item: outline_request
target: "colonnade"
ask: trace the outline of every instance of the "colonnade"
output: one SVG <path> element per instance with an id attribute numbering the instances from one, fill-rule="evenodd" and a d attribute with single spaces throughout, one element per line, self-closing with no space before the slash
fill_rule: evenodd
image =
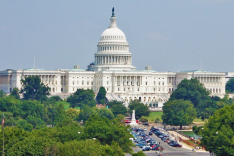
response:
<path id="1" fill-rule="evenodd" d="M 114 85 L 117 86 L 138 86 L 142 85 L 142 76 L 117 76 L 115 77 L 114 78 Z"/>
<path id="2" fill-rule="evenodd" d="M 202 83 L 218 83 L 222 82 L 220 77 L 195 77 Z"/>
<path id="3" fill-rule="evenodd" d="M 129 51 L 129 46 L 98 46 L 97 50 L 100 51 L 114 52 Z"/>
<path id="4" fill-rule="evenodd" d="M 123 64 L 125 65 L 130 64 L 132 63 L 131 58 L 131 56 L 123 56 L 107 55 L 107 56 L 105 55 L 103 56 L 95 56 L 95 64 Z"/>

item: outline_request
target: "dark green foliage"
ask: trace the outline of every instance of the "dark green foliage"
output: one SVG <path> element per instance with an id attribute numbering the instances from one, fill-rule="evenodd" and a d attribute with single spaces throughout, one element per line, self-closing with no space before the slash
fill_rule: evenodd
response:
<path id="1" fill-rule="evenodd" d="M 216 96 L 214 97 L 209 97 L 209 93 L 203 85 L 202 83 L 198 83 L 200 82 L 195 78 L 196 79 L 191 79 L 189 80 L 185 79 L 181 81 L 177 88 L 171 95 L 169 101 L 175 100 L 178 99 L 188 100 L 191 101 L 194 106 L 194 108 L 196 108 L 197 113 L 197 117 L 203 119 L 201 120 L 208 119 L 214 112 L 214 111 L 220 108 L 221 108 L 227 104 L 230 104 L 234 101 L 232 100 L 228 100 L 228 98 L 226 97 L 222 99 Z"/>
<path id="2" fill-rule="evenodd" d="M 107 108 L 102 108 L 98 110 L 97 114 L 101 117 L 105 117 L 109 119 L 109 120 L 114 119 L 114 115 L 111 110 L 110 110 Z"/>
<path id="3" fill-rule="evenodd" d="M 112 106 L 117 105 L 123 105 L 123 102 L 117 101 L 115 100 L 107 103 L 108 108 L 112 108 Z"/>
<path id="4" fill-rule="evenodd" d="M 4 90 L 0 90 L 0 99 L 2 97 L 6 97 L 6 94 L 2 91 Z"/>
<path id="5" fill-rule="evenodd" d="M 162 117 L 163 123 L 171 125 L 180 126 L 181 129 L 183 125 L 187 125 L 191 124 L 196 117 L 197 116 L 195 107 L 194 109 L 193 106 L 193 104 L 189 101 L 185 101 L 181 99 L 179 100 L 174 100 L 166 102 L 163 107 L 163 113 Z"/>
<path id="6" fill-rule="evenodd" d="M 230 79 L 226 84 L 226 92 L 229 93 L 233 93 L 234 91 L 234 78 Z"/>
<path id="7" fill-rule="evenodd" d="M 140 120 L 142 122 L 148 122 L 148 119 L 144 117 L 141 117 Z"/>
<path id="8" fill-rule="evenodd" d="M 234 132 L 234 105 L 230 105 L 232 106 L 226 106 L 220 109 L 215 111 L 215 113 L 211 116 L 209 118 L 207 123 L 205 123 L 204 128 L 201 132 L 202 137 L 201 142 L 206 148 L 206 150 L 210 150 L 216 154 L 218 156 L 233 156 L 234 154 L 234 144 L 233 140 Z"/>
<path id="9" fill-rule="evenodd" d="M 133 101 L 131 101 L 131 102 L 128 107 L 129 107 L 130 114 L 132 114 L 132 110 L 135 110 L 135 115 L 136 119 L 139 119 L 143 116 L 149 116 L 150 112 L 147 106 L 142 103 L 139 102 L 141 101 L 135 100 Z"/>
<path id="10" fill-rule="evenodd" d="M 47 99 L 47 95 L 49 95 L 49 92 L 50 88 L 44 85 L 41 81 L 40 77 L 38 76 L 29 76 L 22 80 L 21 81 L 23 86 L 23 90 L 22 88 L 21 93 L 23 93 L 23 96 L 25 100 L 36 100 L 43 101 Z"/>
<path id="11" fill-rule="evenodd" d="M 63 121 L 63 120 L 67 118 L 66 112 L 64 107 L 62 103 L 60 103 L 55 109 L 55 119 L 54 124 L 57 125 Z"/>
<path id="12" fill-rule="evenodd" d="M 45 127 L 45 125 L 44 121 L 40 118 L 39 118 L 32 116 L 28 116 L 26 119 L 26 121 L 32 125 L 33 125 L 33 128 L 37 128 L 38 129 L 44 127 Z"/>
<path id="13" fill-rule="evenodd" d="M 194 128 L 192 128 L 194 133 L 198 135 L 200 135 L 202 131 L 203 128 L 204 130 L 204 126 L 199 126 L 198 128 L 195 124 L 195 126 L 192 127 Z"/>
<path id="14" fill-rule="evenodd" d="M 97 95 L 96 99 L 99 104 L 105 104 L 106 98 L 106 91 L 104 87 L 100 87 L 99 91 Z"/>
<path id="15" fill-rule="evenodd" d="M 12 92 L 10 93 L 10 97 L 11 96 L 16 99 L 20 99 L 19 90 L 18 88 L 14 88 Z"/>
<path id="16" fill-rule="evenodd" d="M 106 144 L 111 145 L 113 141 L 117 142 L 119 146 L 123 149 L 123 151 L 128 153 L 131 152 L 132 152 L 132 149 L 130 147 L 132 144 L 131 140 L 128 139 L 133 136 L 127 131 L 127 127 L 124 126 L 119 123 L 114 121 L 112 122 L 106 118 L 105 117 L 101 117 L 97 115 L 92 115 L 85 124 L 84 129 L 84 139 L 90 139 L 95 138 L 100 141 L 101 144 Z"/>
<path id="17" fill-rule="evenodd" d="M 207 99 L 209 94 L 209 93 L 205 88 L 202 83 L 200 83 L 196 78 L 194 79 L 189 79 L 191 80 L 186 79 L 182 80 L 175 91 L 171 94 L 169 101 L 178 99 L 182 99 L 191 101 L 194 105 L 195 108 L 203 101 Z"/>
<path id="18" fill-rule="evenodd" d="M 87 156 L 87 155 L 94 156 L 108 155 L 113 156 L 124 156 L 123 150 L 117 144 L 113 142 L 113 143 L 111 146 L 105 145 L 100 144 L 100 142 L 93 140 L 79 141 L 73 140 L 75 141 L 71 141 L 64 143 L 66 144 L 60 144 L 59 146 L 59 150 L 58 155 L 64 156 L 67 155 L 74 156 L 72 155 Z"/>
<path id="19" fill-rule="evenodd" d="M 26 120 L 22 119 L 17 122 L 17 127 L 23 129 L 23 130 L 31 132 L 33 129 L 33 125 L 27 122 Z"/>
<path id="20" fill-rule="evenodd" d="M 26 138 L 23 140 L 18 142 L 11 147 L 6 153 L 6 155 L 16 156 L 23 155 L 38 155 L 42 156 L 46 154 L 50 154 L 51 152 L 44 149 L 50 149 L 54 146 L 52 145 L 56 145 L 56 142 L 52 141 L 51 139 L 46 136 L 35 136 L 31 135 L 31 136 Z"/>
<path id="21" fill-rule="evenodd" d="M 78 121 L 83 121 L 84 124 L 89 118 L 92 114 L 97 114 L 98 109 L 95 107 L 91 108 L 87 106 L 83 106 L 85 107 L 81 109 L 79 114 L 77 118 L 75 119 Z"/>
<path id="22" fill-rule="evenodd" d="M 5 147 L 4 149 L 5 153 L 15 145 L 13 144 L 15 144 L 21 140 L 22 140 L 26 137 L 29 136 L 29 133 L 25 131 L 24 130 L 17 127 L 10 127 L 6 126 L 4 129 L 4 139 Z M 3 137 L 3 133 L 0 133 L 0 142 L 2 142 Z M 0 146 L 0 155 L 2 155 L 2 146 Z"/>
<path id="23" fill-rule="evenodd" d="M 127 112 L 127 108 L 122 104 L 118 105 L 114 105 L 111 107 L 111 111 L 112 111 L 115 117 L 119 114 L 121 114 L 125 116 L 126 116 Z"/>
<path id="24" fill-rule="evenodd" d="M 108 108 L 111 109 L 111 110 L 113 113 L 115 117 L 119 114 L 121 114 L 125 116 L 126 116 L 127 110 L 127 109 L 123 104 L 123 102 L 116 101 L 112 101 L 108 103 L 107 104 Z"/>
<path id="25" fill-rule="evenodd" d="M 95 94 L 92 89 L 86 89 L 88 90 L 81 89 L 77 89 L 77 90 L 74 94 L 69 97 L 68 96 L 67 102 L 68 102 L 72 105 L 69 105 L 73 108 L 78 107 L 82 107 L 82 105 L 86 105 L 90 107 L 92 107 L 96 105 L 96 101 L 94 100 Z"/>
<path id="26" fill-rule="evenodd" d="M 49 98 L 52 100 L 58 101 L 62 101 L 62 99 L 58 96 L 53 96 Z"/>
<path id="27" fill-rule="evenodd" d="M 138 151 L 137 153 L 133 153 L 132 156 L 146 156 L 144 152 L 142 151 Z"/>

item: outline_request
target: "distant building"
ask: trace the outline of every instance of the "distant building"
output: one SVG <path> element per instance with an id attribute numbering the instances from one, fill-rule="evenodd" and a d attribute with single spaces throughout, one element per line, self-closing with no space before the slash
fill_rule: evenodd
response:
<path id="1" fill-rule="evenodd" d="M 80 69 L 80 66 L 74 66 L 74 69 L 46 70 L 32 68 L 20 70 L 15 70 L 9 69 L 4 71 L 0 71 L 0 90 L 9 93 L 16 87 L 20 89 L 22 86 L 20 80 L 32 75 L 38 75 L 41 79 L 42 82 L 50 87 L 52 95 L 58 95 L 65 98 L 80 88 L 87 89 L 93 89 L 95 93 L 98 93 L 100 87 L 102 86 L 106 88 L 107 93 L 107 97 L 109 101 L 113 100 L 124 101 L 127 103 L 132 100 L 138 99 L 145 104 L 157 104 L 158 107 L 162 107 L 165 102 L 169 99 L 171 93 L 176 89 L 178 84 L 184 79 L 198 78 L 198 79 L 211 93 L 211 95 L 223 96 L 225 93 L 225 73 L 214 73 L 206 71 L 195 70 L 178 72 L 177 73 L 171 72 L 158 72 L 152 69 L 149 65 L 143 70 L 137 70 L 132 64 L 132 54 L 129 50 L 129 46 L 124 33 L 117 27 L 116 18 L 113 14 L 110 19 L 110 27 L 103 32 L 97 46 L 97 51 L 94 55 L 94 62 L 89 65 L 88 66 L 87 70 Z"/>

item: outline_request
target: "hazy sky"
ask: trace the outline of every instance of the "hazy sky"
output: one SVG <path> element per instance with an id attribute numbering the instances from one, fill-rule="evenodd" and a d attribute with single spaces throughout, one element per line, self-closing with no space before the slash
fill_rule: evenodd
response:
<path id="1" fill-rule="evenodd" d="M 112 6 L 115 6 L 115 13 L 117 20 L 117 25 L 125 34 L 127 38 L 133 58 L 133 65 L 137 67 L 137 70 L 142 70 L 146 66 L 150 66 L 157 71 L 172 71 L 193 70 L 201 68 L 201 59 L 203 70 L 218 71 L 234 71 L 234 0 L 149 0 L 145 1 L 139 0 L 120 0 L 116 1 L 104 0 L 71 0 L 67 1 L 53 0 L 14 0 L 0 0 L 0 70 L 11 69 L 33 68 L 33 56 L 36 55 L 36 68 L 49 70 L 60 69 L 71 69 L 75 65 L 80 65 L 82 69 L 86 69 L 87 65 L 93 61 L 96 50 L 97 44 L 103 31 L 109 27 Z"/>

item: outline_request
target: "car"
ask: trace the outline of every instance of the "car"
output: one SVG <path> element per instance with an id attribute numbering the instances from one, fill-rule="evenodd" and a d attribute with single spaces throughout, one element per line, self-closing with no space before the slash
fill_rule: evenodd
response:
<path id="1" fill-rule="evenodd" d="M 173 143 L 175 144 L 171 143 L 173 144 L 169 144 L 170 146 L 177 147 L 182 147 L 182 145 L 178 143 Z"/>
<path id="2" fill-rule="evenodd" d="M 140 144 L 139 147 L 142 148 L 146 146 L 148 144 Z"/>
<path id="3" fill-rule="evenodd" d="M 155 146 L 154 146 L 150 149 L 153 150 L 159 150 L 159 146 L 157 145 Z"/>
<path id="4" fill-rule="evenodd" d="M 149 135 L 152 135 L 152 132 L 149 132 Z"/>
<path id="5" fill-rule="evenodd" d="M 146 131 L 148 129 L 145 128 L 142 130 Z"/>
<path id="6" fill-rule="evenodd" d="M 173 144 L 178 142 L 174 140 L 173 140 L 172 140 L 167 143 L 169 144 Z"/>
<path id="7" fill-rule="evenodd" d="M 148 151 L 152 149 L 150 146 L 144 146 L 142 149 L 142 151 Z"/>

